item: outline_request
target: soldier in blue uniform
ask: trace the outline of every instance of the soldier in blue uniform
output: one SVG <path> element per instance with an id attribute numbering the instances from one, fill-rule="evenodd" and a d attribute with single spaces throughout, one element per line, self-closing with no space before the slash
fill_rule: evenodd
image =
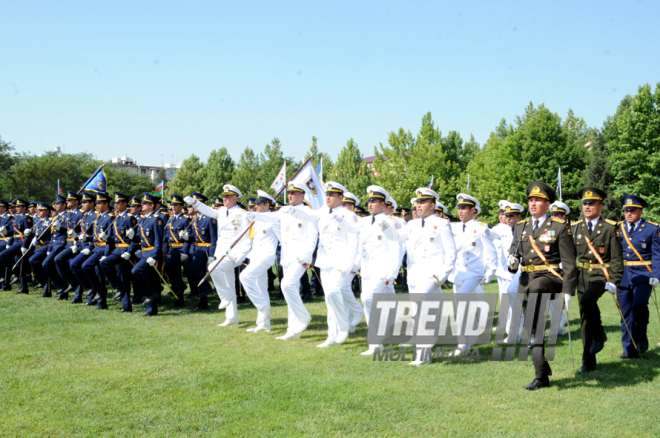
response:
<path id="1" fill-rule="evenodd" d="M 54 261 L 57 271 L 63 282 L 66 286 L 58 291 L 58 300 L 68 300 L 68 294 L 75 289 L 79 282 L 72 274 L 69 263 L 75 255 L 73 252 L 72 247 L 76 245 L 76 239 L 80 230 L 81 225 L 83 218 L 83 212 L 80 208 L 80 202 L 81 196 L 72 191 L 68 191 L 66 198 L 67 211 L 64 222 L 62 226 L 66 235 L 66 243 L 64 249 L 55 256 Z"/>
<path id="2" fill-rule="evenodd" d="M 184 253 L 191 254 L 188 267 L 191 283 L 197 285 L 206 274 L 209 257 L 212 257 L 215 252 L 217 241 L 217 225 L 216 220 L 201 214 L 193 208 L 194 215 L 196 216 L 192 217 L 187 230 L 179 235 L 186 243 L 184 246 Z M 198 305 L 195 311 L 208 310 L 208 295 L 211 291 L 211 287 L 209 281 L 205 281 L 198 289 L 199 300 Z M 204 203 L 208 200 L 207 196 L 194 192 L 190 195 L 196 200 Z"/>
<path id="3" fill-rule="evenodd" d="M 94 293 L 90 294 L 87 305 L 92 306 L 95 300 L 94 292 L 98 297 L 97 309 L 107 309 L 107 289 L 104 275 L 100 267 L 99 262 L 105 255 L 108 250 L 107 245 L 113 243 L 109 241 L 109 235 L 111 228 L 114 219 L 109 210 L 109 203 L 111 199 L 107 192 L 99 192 L 96 196 L 95 206 L 98 214 L 94 221 L 92 233 L 93 248 L 83 249 L 81 253 L 88 256 L 82 265 L 82 269 L 88 282 L 92 287 Z"/>
<path id="4" fill-rule="evenodd" d="M 621 322 L 623 353 L 619 358 L 626 359 L 632 359 L 637 358 L 648 350 L 649 344 L 647 333 L 647 328 L 649 321 L 649 311 L 648 307 L 649 299 L 653 289 L 658 286 L 660 275 L 660 228 L 657 223 L 650 222 L 642 218 L 644 208 L 648 206 L 647 202 L 641 197 L 633 195 L 627 195 L 621 199 L 625 220 L 619 225 L 622 239 L 624 262 L 624 270 L 623 277 L 617 291 L 622 313 L 625 320 Z M 628 331 L 632 334 L 632 340 Z"/>
<path id="5" fill-rule="evenodd" d="M 138 263 L 132 268 L 132 274 L 135 279 L 137 284 L 147 297 L 146 308 L 146 313 L 142 316 L 154 316 L 158 314 L 158 303 L 160 299 L 160 278 L 156 271 L 162 262 L 162 247 L 164 228 L 164 221 L 154 210 L 159 199 L 150 194 L 145 192 L 141 201 L 144 217 L 140 222 L 138 228 L 138 237 L 140 240 L 141 249 Z"/>
<path id="6" fill-rule="evenodd" d="M 58 297 L 67 288 L 66 280 L 60 275 L 55 262 L 55 258 L 64 250 L 67 244 L 67 233 L 66 224 L 68 213 L 66 210 L 68 199 L 61 195 L 57 195 L 56 199 L 52 205 L 56 215 L 51 218 L 51 237 L 46 257 L 43 261 L 43 269 L 51 282 L 51 290 L 57 291 Z"/>
<path id="7" fill-rule="evenodd" d="M 97 215 L 95 208 L 96 195 L 91 192 L 83 192 L 81 195 L 82 219 L 79 230 L 76 230 L 78 242 L 74 242 L 71 248 L 73 256 L 69 262 L 69 270 L 65 274 L 69 282 L 73 287 L 75 291 L 71 304 L 82 303 L 83 294 L 86 289 L 93 296 L 92 286 L 87 279 L 82 267 L 94 248 L 93 241 L 93 228 Z"/>
<path id="8" fill-rule="evenodd" d="M 0 255 L 0 272 L 5 272 L 5 277 L 4 290 L 11 290 L 11 286 L 9 280 L 12 273 L 12 268 L 22 253 L 23 242 L 27 239 L 31 241 L 32 236 L 33 218 L 26 212 L 29 204 L 25 199 L 17 198 L 13 203 L 15 206 L 15 212 L 14 219 L 12 223 L 12 231 L 13 240 L 9 243 L 7 247 Z M 20 280 L 20 287 L 18 293 L 29 293 L 28 282 L 30 275 L 30 266 L 27 260 L 23 259 L 14 272 Z"/>
<path id="9" fill-rule="evenodd" d="M 0 199 L 0 255 L 13 241 L 13 232 L 12 228 L 13 220 L 13 215 L 10 211 L 10 203 Z M 0 290 L 6 290 L 4 282 L 0 286 Z M 6 277 L 8 272 L 2 272 L 1 274 L 2 278 Z M 7 271 L 11 268 L 9 267 L 4 269 Z"/>
<path id="10" fill-rule="evenodd" d="M 35 277 L 38 282 L 44 286 L 44 291 L 41 297 L 52 297 L 51 285 L 46 272 L 43 267 L 43 263 L 47 256 L 52 235 L 52 221 L 50 217 L 52 207 L 43 203 L 37 203 L 37 217 L 34 221 L 32 237 L 24 239 L 21 250 L 24 255 L 34 248 L 33 253 L 25 255 L 27 256 Z"/>
<path id="11" fill-rule="evenodd" d="M 138 225 L 143 218 L 142 211 L 142 205 L 139 197 L 133 196 L 129 203 L 129 207 L 130 213 L 136 218 Z M 133 287 L 133 298 L 131 301 L 132 304 L 142 304 L 144 299 L 141 290 L 134 277 L 131 274 L 131 283 Z M 136 241 L 138 244 L 138 248 L 131 258 L 130 261 L 133 265 L 139 261 L 139 258 L 137 254 L 140 251 L 139 246 L 139 236 L 136 236 Z"/>
<path id="12" fill-rule="evenodd" d="M 33 200 L 31 200 L 30 199 L 27 213 L 34 219 L 37 215 L 37 202 Z"/>
<path id="13" fill-rule="evenodd" d="M 132 305 L 130 297 L 131 279 L 131 274 L 132 266 L 129 261 L 139 246 L 134 240 L 136 235 L 136 230 L 138 223 L 137 218 L 127 211 L 129 197 L 115 190 L 115 196 L 114 200 L 115 208 L 115 217 L 108 233 L 108 242 L 112 244 L 105 246 L 106 251 L 100 262 L 101 268 L 110 282 L 118 285 L 118 290 L 121 295 L 122 308 L 121 312 L 132 312 Z"/>
<path id="14" fill-rule="evenodd" d="M 187 255 L 183 252 L 185 241 L 181 239 L 180 234 L 187 229 L 190 219 L 187 214 L 183 214 L 183 198 L 178 195 L 172 195 L 170 202 L 172 213 L 168 222 L 165 228 L 164 243 L 166 258 L 165 260 L 164 271 L 171 283 L 172 288 L 177 297 L 174 307 L 183 307 L 184 303 L 184 292 L 186 288 L 182 275 L 182 268 L 183 262 L 187 259 Z"/>

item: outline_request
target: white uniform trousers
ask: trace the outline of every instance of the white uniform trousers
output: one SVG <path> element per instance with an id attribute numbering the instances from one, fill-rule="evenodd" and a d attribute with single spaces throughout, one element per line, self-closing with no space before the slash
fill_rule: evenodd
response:
<path id="1" fill-rule="evenodd" d="M 352 289 L 352 284 L 355 274 L 350 274 L 345 277 L 342 287 L 342 294 L 349 322 L 349 326 L 354 327 L 358 325 L 362 320 L 364 313 L 362 306 L 356 299 Z"/>
<path id="2" fill-rule="evenodd" d="M 288 307 L 288 325 L 287 332 L 298 334 L 304 331 L 311 320 L 311 315 L 304 305 L 300 296 L 300 280 L 303 274 L 306 275 L 306 268 L 300 263 L 294 262 L 287 266 L 283 266 L 283 276 L 281 284 L 281 289 Z"/>
<path id="3" fill-rule="evenodd" d="M 215 286 L 218 296 L 222 300 L 228 300 L 232 302 L 225 308 L 225 313 L 226 319 L 236 323 L 239 323 L 235 286 L 235 274 L 234 269 L 239 265 L 227 257 L 225 257 L 213 271 L 211 274 L 211 278 Z M 209 265 L 212 267 L 217 263 L 215 261 Z"/>
<path id="4" fill-rule="evenodd" d="M 328 339 L 340 343 L 344 341 L 348 337 L 349 331 L 349 321 L 342 293 L 342 289 L 346 276 L 339 269 L 333 268 L 321 268 L 320 274 L 324 292 L 327 311 L 328 335 Z"/>
<path id="5" fill-rule="evenodd" d="M 454 293 L 483 293 L 483 285 L 480 284 L 483 278 L 484 277 L 473 277 L 467 279 L 460 284 L 454 284 L 453 289 Z"/>
<path id="6" fill-rule="evenodd" d="M 268 289 L 268 282 L 267 271 L 272 268 L 275 256 L 260 260 L 251 260 L 247 267 L 240 274 L 240 280 L 249 298 L 258 311 L 256 323 L 258 327 L 262 327 L 270 329 L 271 325 L 270 318 L 270 301 Z"/>
<path id="7" fill-rule="evenodd" d="M 511 294 L 517 294 L 518 290 L 520 278 L 520 271 L 513 276 L 507 289 L 507 293 Z M 515 296 L 513 295 L 510 297 L 510 301 L 507 318 L 506 332 L 510 335 L 511 322 L 513 310 L 513 308 L 515 301 Z M 524 315 L 522 312 L 521 314 L 519 326 L 517 337 L 520 338 L 522 334 L 524 321 Z M 500 313 L 501 315 L 503 311 L 501 308 Z"/>
<path id="8" fill-rule="evenodd" d="M 362 302 L 367 325 L 369 325 L 371 308 L 374 294 L 379 293 L 395 293 L 394 286 L 392 282 L 386 285 L 386 281 L 374 278 L 363 278 L 361 297 Z M 379 348 L 383 345 L 370 345 L 370 348 Z"/>
<path id="9" fill-rule="evenodd" d="M 442 293 L 440 285 L 439 287 L 434 280 L 430 280 L 416 285 L 411 284 L 410 282 L 408 283 L 409 289 L 409 293 L 414 294 L 421 294 Z M 424 357 L 418 357 L 418 359 L 426 360 L 431 361 L 431 350 L 433 346 L 432 344 L 416 344 L 416 355 L 423 354 L 426 356 Z"/>
<path id="10" fill-rule="evenodd" d="M 507 293 L 508 290 L 511 283 L 511 280 L 501 278 L 497 277 L 498 286 L 499 292 L 499 298 L 500 308 L 499 315 L 503 315 L 507 312 L 507 321 L 506 325 L 507 329 L 510 325 L 511 313 L 512 304 L 510 304 L 509 309 L 502 309 L 502 300 L 503 294 Z"/>

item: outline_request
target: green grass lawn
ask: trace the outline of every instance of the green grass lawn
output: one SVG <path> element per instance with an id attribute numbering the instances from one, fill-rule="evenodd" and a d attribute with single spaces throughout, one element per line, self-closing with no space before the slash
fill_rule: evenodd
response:
<path id="1" fill-rule="evenodd" d="M 300 341 L 279 341 L 274 338 L 285 332 L 287 309 L 283 300 L 272 301 L 273 332 L 253 334 L 244 331 L 253 325 L 257 312 L 251 304 L 239 305 L 240 326 L 216 327 L 224 318 L 224 311 L 213 310 L 199 315 L 191 312 L 194 302 L 187 302 L 184 310 L 166 310 L 171 299 L 165 297 L 162 314 L 153 318 L 140 318 L 143 308 L 137 305 L 133 314 L 119 314 L 120 304 L 112 300 L 109 312 L 47 299 L 0 292 L 0 416 L 0 436 L 324 436 L 643 436 L 660 436 L 659 325 L 654 306 L 649 333 L 651 348 L 643 360 L 621 361 L 619 318 L 613 301 L 606 295 L 599 301 L 609 339 L 599 356 L 599 370 L 584 376 L 572 377 L 568 337 L 559 340 L 550 388 L 531 393 L 522 389 L 534 376 L 531 362 L 490 362 L 492 346 L 481 346 L 481 363 L 435 363 L 417 369 L 402 362 L 375 362 L 358 354 L 365 350 L 366 323 L 362 324 L 343 346 L 326 349 L 314 348 L 326 338 L 325 304 L 318 296 L 307 306 L 314 319 Z M 570 315 L 576 366 L 580 366 L 581 348 L 577 302 L 573 301 Z M 486 291 L 496 293 L 496 284 L 490 284 Z"/>

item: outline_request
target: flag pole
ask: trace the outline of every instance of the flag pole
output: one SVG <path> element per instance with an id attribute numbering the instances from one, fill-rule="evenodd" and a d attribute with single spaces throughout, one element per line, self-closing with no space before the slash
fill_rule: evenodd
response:
<path id="1" fill-rule="evenodd" d="M 277 193 L 274 198 L 276 198 L 285 190 L 288 185 L 299 173 L 304 167 L 313 157 L 313 155 L 312 155 L 303 163 L 295 173 L 287 182 Z"/>
<path id="2" fill-rule="evenodd" d="M 90 181 L 92 181 L 95 176 L 100 172 L 105 165 L 107 163 L 103 163 L 95 172 L 82 186 L 77 193 L 78 194 L 80 194 L 84 189 Z"/>

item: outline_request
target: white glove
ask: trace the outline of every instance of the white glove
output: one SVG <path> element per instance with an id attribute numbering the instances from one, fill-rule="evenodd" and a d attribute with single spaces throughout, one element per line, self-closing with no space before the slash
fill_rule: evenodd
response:
<path id="1" fill-rule="evenodd" d="M 607 282 L 605 285 L 605 289 L 612 294 L 615 294 L 617 290 L 617 286 L 610 282 Z"/>
<path id="2" fill-rule="evenodd" d="M 509 270 L 516 271 L 518 268 L 519 263 L 519 259 L 512 255 L 509 255 L 507 259 L 507 263 Z"/>
<path id="3" fill-rule="evenodd" d="M 434 279 L 434 283 L 438 286 L 441 287 L 444 283 L 445 281 L 440 279 L 437 275 L 433 275 Z"/>
<path id="4" fill-rule="evenodd" d="M 104 232 L 106 231 L 102 231 L 98 236 L 100 240 L 107 241 L 107 237 L 108 237 L 106 233 Z"/>
<path id="5" fill-rule="evenodd" d="M 245 215 L 246 220 L 250 221 L 254 221 L 255 216 L 254 212 L 247 212 Z"/>
<path id="6" fill-rule="evenodd" d="M 215 257 L 212 256 L 208 258 L 208 261 L 207 266 L 208 266 L 216 260 Z"/>
<path id="7" fill-rule="evenodd" d="M 187 254 L 183 253 L 181 253 L 180 256 L 182 262 L 186 261 L 187 260 L 189 256 Z"/>
<path id="8" fill-rule="evenodd" d="M 81 234 L 79 236 L 78 234 L 78 238 L 80 241 L 84 241 L 86 237 L 85 235 Z"/>
<path id="9" fill-rule="evenodd" d="M 378 225 L 384 230 L 388 228 L 389 227 L 389 223 L 385 220 L 382 220 Z"/>
<path id="10" fill-rule="evenodd" d="M 142 252 L 142 250 L 137 250 L 135 254 L 137 257 L 141 257 L 140 256 Z"/>
<path id="11" fill-rule="evenodd" d="M 104 260 L 105 258 L 106 260 L 106 256 L 102 256 L 99 261 L 99 262 Z"/>
<path id="12" fill-rule="evenodd" d="M 135 230 L 132 228 L 131 228 L 126 231 L 126 235 L 128 238 L 129 239 L 133 239 L 135 235 Z"/>
<path id="13" fill-rule="evenodd" d="M 56 221 L 53 221 L 52 225 L 55 229 L 59 231 L 60 227 L 61 229 L 61 224 L 59 220 L 54 220 Z"/>
<path id="14" fill-rule="evenodd" d="M 78 246 L 74 245 L 71 248 L 72 253 L 74 254 L 78 253 L 79 249 Z"/>
<path id="15" fill-rule="evenodd" d="M 78 236 L 76 232 L 72 229 L 71 229 L 67 231 L 68 237 L 74 239 Z"/>
<path id="16" fill-rule="evenodd" d="M 187 241 L 189 240 L 189 235 L 187 231 L 186 230 L 182 230 L 180 231 L 179 232 L 179 236 L 182 240 Z"/>
<path id="17" fill-rule="evenodd" d="M 51 255 L 50 254 L 49 250 L 48 252 L 47 250 L 47 256 Z"/>
<path id="18" fill-rule="evenodd" d="M 481 285 L 489 284 L 492 280 L 493 278 L 493 274 L 486 276 L 482 279 Z"/>
<path id="19" fill-rule="evenodd" d="M 657 279 L 653 277 L 652 276 L 649 280 L 649 283 L 652 287 L 653 288 L 657 287 L 660 283 L 660 281 Z"/>
<path id="20" fill-rule="evenodd" d="M 189 204 L 195 206 L 197 202 L 195 199 L 189 196 L 188 196 L 184 198 L 184 201 Z"/>
<path id="21" fill-rule="evenodd" d="M 149 264 L 151 266 L 155 266 L 156 262 L 156 259 L 155 259 L 151 257 L 150 256 L 147 260 L 147 264 Z"/>
<path id="22" fill-rule="evenodd" d="M 26 254 L 28 252 L 28 248 L 22 247 L 21 246 L 21 251 L 22 255 Z"/>
<path id="23" fill-rule="evenodd" d="M 26 238 L 27 237 L 31 234 L 32 230 L 29 228 L 28 228 L 24 230 L 23 234 Z"/>
<path id="24" fill-rule="evenodd" d="M 131 256 L 131 255 L 128 251 L 121 253 L 121 258 L 125 260 L 129 260 Z"/>
<path id="25" fill-rule="evenodd" d="M 7 231 L 5 226 L 1 226 L 0 229 L 0 233 L 4 233 L 3 234 Z"/>
<path id="26" fill-rule="evenodd" d="M 88 250 L 87 248 L 81 251 L 82 254 L 86 256 L 89 256 L 91 252 L 89 248 Z"/>

